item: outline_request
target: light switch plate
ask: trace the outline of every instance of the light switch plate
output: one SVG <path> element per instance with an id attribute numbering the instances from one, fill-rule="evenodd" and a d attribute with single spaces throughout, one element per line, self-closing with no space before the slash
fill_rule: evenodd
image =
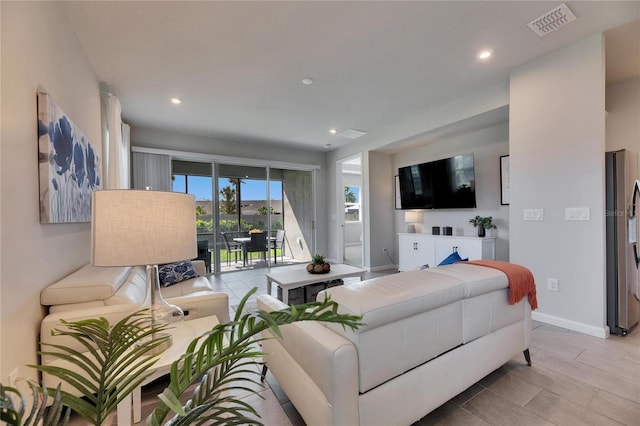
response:
<path id="1" fill-rule="evenodd" d="M 589 207 L 572 207 L 565 209 L 565 220 L 572 221 L 586 221 L 590 220 L 590 211 Z"/>
<path id="2" fill-rule="evenodd" d="M 524 209 L 524 215 L 523 217 L 524 221 L 543 221 L 544 215 L 543 209 Z"/>

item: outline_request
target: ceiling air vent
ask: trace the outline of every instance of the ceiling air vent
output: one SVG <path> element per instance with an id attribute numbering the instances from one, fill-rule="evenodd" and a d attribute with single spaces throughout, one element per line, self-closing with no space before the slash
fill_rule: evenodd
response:
<path id="1" fill-rule="evenodd" d="M 348 129 L 338 134 L 340 136 L 351 139 L 356 139 L 366 134 L 367 132 L 354 129 Z"/>
<path id="2" fill-rule="evenodd" d="M 576 16 L 572 12 L 565 3 L 557 7 L 545 14 L 528 23 L 528 27 L 535 32 L 538 36 L 542 37 L 558 29 L 575 20 Z"/>

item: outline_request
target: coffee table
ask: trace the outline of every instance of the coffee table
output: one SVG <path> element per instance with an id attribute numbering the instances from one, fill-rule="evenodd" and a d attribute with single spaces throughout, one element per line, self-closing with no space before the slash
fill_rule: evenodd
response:
<path id="1" fill-rule="evenodd" d="M 152 367 L 155 371 L 152 375 L 148 377 L 142 385 L 145 385 L 158 378 L 169 373 L 172 363 L 181 357 L 188 346 L 194 339 L 211 330 L 219 321 L 215 315 L 181 322 L 173 325 L 168 331 L 171 334 L 173 343 L 166 351 L 161 354 L 156 364 Z M 137 423 L 141 421 L 141 385 L 131 393 L 128 397 L 121 401 L 117 408 L 117 421 L 119 426 L 130 426 L 133 413 L 133 422 Z"/>
<path id="2" fill-rule="evenodd" d="M 362 281 L 367 270 L 344 264 L 331 264 L 331 271 L 324 274 L 314 274 L 307 272 L 306 265 L 299 268 L 284 271 L 272 272 L 266 274 L 267 282 L 267 294 L 271 294 L 272 284 L 274 283 L 282 289 L 283 299 L 284 304 L 288 304 L 288 290 L 302 287 L 311 284 L 343 278 L 359 276 Z"/>

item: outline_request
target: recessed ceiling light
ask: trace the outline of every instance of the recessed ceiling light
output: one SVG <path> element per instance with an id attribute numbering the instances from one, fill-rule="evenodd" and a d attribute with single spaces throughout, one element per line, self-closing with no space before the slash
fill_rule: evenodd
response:
<path id="1" fill-rule="evenodd" d="M 328 143 L 324 145 L 324 148 L 328 149 L 328 147 L 329 149 L 332 145 Z"/>
<path id="2" fill-rule="evenodd" d="M 337 132 L 337 129 L 333 128 L 329 130 L 329 133 L 334 134 L 338 133 Z"/>
<path id="3" fill-rule="evenodd" d="M 314 80 L 312 78 L 308 77 L 301 80 L 304 85 L 310 85 L 314 83 Z"/>
<path id="4" fill-rule="evenodd" d="M 172 97 L 170 100 L 172 103 L 177 105 L 182 103 L 182 100 L 181 99 L 176 97 Z"/>
<path id="5" fill-rule="evenodd" d="M 493 54 L 493 50 L 489 49 L 483 49 L 485 50 L 481 50 L 477 55 L 477 58 L 481 60 L 488 60 Z"/>

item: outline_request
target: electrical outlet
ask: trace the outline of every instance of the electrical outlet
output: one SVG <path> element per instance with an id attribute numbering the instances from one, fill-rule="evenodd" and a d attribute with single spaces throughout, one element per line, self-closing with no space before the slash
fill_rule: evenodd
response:
<path id="1" fill-rule="evenodd" d="M 549 278 L 547 282 L 548 284 L 548 290 L 554 292 L 558 292 L 559 288 L 558 287 L 558 279 Z"/>
<path id="2" fill-rule="evenodd" d="M 18 375 L 18 369 L 16 366 L 9 374 L 9 386 L 14 387 L 15 387 L 16 382 Z"/>

